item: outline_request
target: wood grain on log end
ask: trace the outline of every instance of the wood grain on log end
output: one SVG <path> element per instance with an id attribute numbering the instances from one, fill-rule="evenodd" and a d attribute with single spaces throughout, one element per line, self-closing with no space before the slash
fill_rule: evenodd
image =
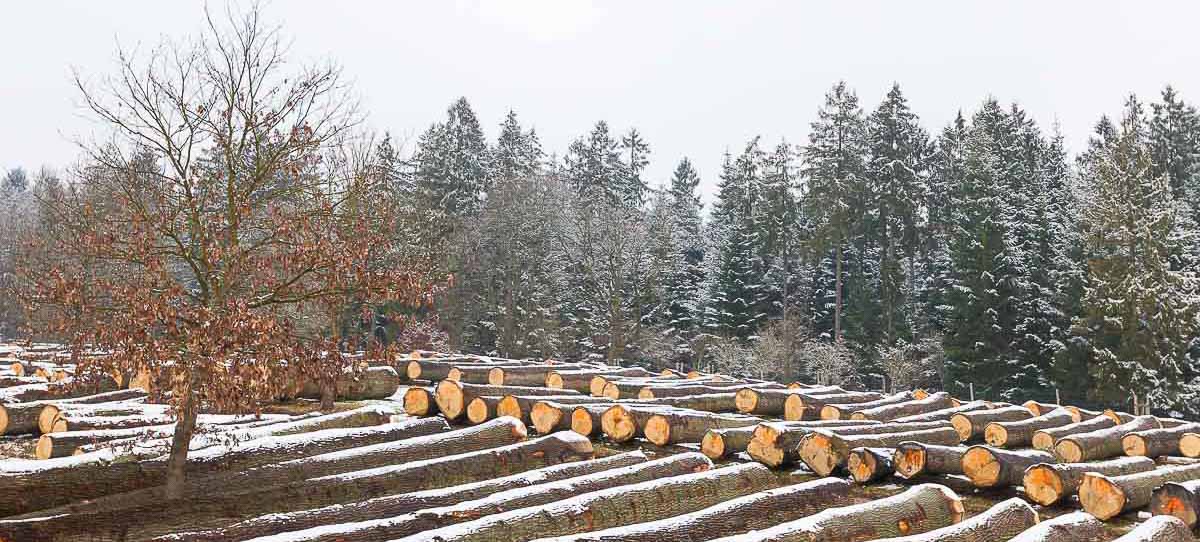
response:
<path id="1" fill-rule="evenodd" d="M 1106 477 L 1092 473 L 1085 473 L 1079 490 L 1080 500 L 1084 510 L 1102 520 L 1106 521 L 1120 514 L 1125 507 L 1126 497 L 1123 490 Z"/>
<path id="2" fill-rule="evenodd" d="M 420 387 L 410 387 L 405 393 L 403 397 L 403 404 L 405 412 L 409 415 L 414 416 L 426 416 L 432 414 L 432 408 L 435 404 L 431 393 L 427 389 Z"/>
<path id="3" fill-rule="evenodd" d="M 1039 464 L 1030 467 L 1026 470 L 1023 480 L 1023 486 L 1026 496 L 1035 502 L 1044 506 L 1049 506 L 1059 501 L 1064 495 L 1063 481 L 1057 472 L 1047 464 Z"/>

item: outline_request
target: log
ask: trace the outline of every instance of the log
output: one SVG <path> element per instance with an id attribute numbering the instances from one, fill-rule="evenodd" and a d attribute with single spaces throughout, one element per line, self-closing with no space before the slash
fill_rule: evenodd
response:
<path id="1" fill-rule="evenodd" d="M 643 433 L 646 439 L 658 446 L 666 446 L 671 444 L 687 442 L 700 442 L 708 430 L 738 427 L 752 427 L 763 421 L 759 418 L 741 415 L 720 415 L 697 411 L 678 410 L 651 415 L 643 429 Z"/>
<path id="2" fill-rule="evenodd" d="M 518 367 L 521 365 L 515 364 L 458 364 L 449 370 L 445 379 L 461 382 L 466 384 L 489 385 L 489 376 L 493 368 L 500 367 Z M 543 385 L 538 382 L 538 386 Z"/>
<path id="3" fill-rule="evenodd" d="M 1192 432 L 1181 435 L 1179 444 L 1180 454 L 1185 457 L 1192 458 L 1200 458 L 1200 433 L 1196 432 Z"/>
<path id="4" fill-rule="evenodd" d="M 1006 540 L 1036 525 L 1039 521 L 1039 515 L 1029 504 L 1018 498 L 1012 498 L 1001 502 L 978 514 L 962 522 L 924 533 L 876 540 L 875 542 L 987 542 L 999 540 Z"/>
<path id="5" fill-rule="evenodd" d="M 845 466 L 850 450 L 857 447 L 894 447 L 902 442 L 911 441 L 933 444 L 949 445 L 957 443 L 957 434 L 952 428 L 945 427 L 938 429 L 933 429 L 880 434 L 844 436 L 823 430 L 815 430 L 803 439 L 799 447 L 799 458 L 814 472 L 823 476 L 828 476 L 838 469 Z"/>
<path id="6" fill-rule="evenodd" d="M 741 413 L 765 416 L 781 416 L 784 412 L 787 398 L 795 394 L 796 390 L 784 389 L 765 389 L 744 387 L 739 389 L 735 392 L 735 408 Z"/>
<path id="7" fill-rule="evenodd" d="M 89 431 L 121 429 L 168 424 L 174 422 L 174 417 L 166 413 L 158 414 L 130 415 L 116 415 L 78 416 L 67 413 L 56 418 L 49 433 L 72 431 Z"/>
<path id="8" fill-rule="evenodd" d="M 1106 521 L 1124 512 L 1141 508 L 1149 504 L 1154 489 L 1168 482 L 1182 482 L 1200 478 L 1200 464 L 1161 468 L 1149 471 L 1111 477 L 1087 471 L 1079 488 L 1079 498 L 1084 510 L 1102 520 Z"/>
<path id="9" fill-rule="evenodd" d="M 1022 484 L 1026 469 L 1036 464 L 1054 462 L 1054 456 L 1048 452 L 1033 450 L 1006 450 L 983 445 L 970 446 L 963 456 L 962 466 L 964 473 L 976 487 L 984 488 L 1017 486 Z"/>
<path id="10" fill-rule="evenodd" d="M 1121 444 L 1125 454 L 1129 456 L 1141 456 L 1153 458 L 1161 456 L 1180 455 L 1180 440 L 1186 433 L 1200 431 L 1200 425 L 1194 424 L 1188 424 L 1169 428 L 1153 429 L 1133 432 L 1125 435 L 1122 439 Z"/>
<path id="11" fill-rule="evenodd" d="M 538 537 L 567 535 L 649 521 L 696 511 L 727 500 L 778 486 L 780 480 L 762 465 L 750 463 L 738 465 L 607 489 L 544 505 L 518 509 L 485 517 L 453 526 L 424 532 L 405 539 L 409 541 L 465 542 L 507 540 L 530 540 Z"/>
<path id="12" fill-rule="evenodd" d="M 663 376 L 659 377 L 651 376 L 642 377 L 638 376 L 604 375 L 596 375 L 589 381 L 588 393 L 593 396 L 600 397 L 604 396 L 603 390 L 609 381 L 628 381 L 648 383 L 656 382 L 663 383 L 677 382 L 681 381 L 681 377 L 677 375 Z"/>
<path id="13" fill-rule="evenodd" d="M 735 394 L 731 392 L 717 393 L 654 398 L 642 400 L 630 401 L 640 405 L 651 406 L 663 406 L 694 410 L 717 413 L 736 413 Z"/>
<path id="14" fill-rule="evenodd" d="M 0 404 L 0 434 L 18 434 L 35 433 L 39 431 L 39 421 L 42 417 L 44 408 L 60 403 L 67 403 L 71 398 L 63 399 L 37 400 Z M 73 398 L 79 403 L 85 404 L 132 399 L 146 396 L 145 392 L 138 390 L 118 390 L 118 391 L 95 394 L 80 395 Z"/>
<path id="15" fill-rule="evenodd" d="M 574 390 L 583 393 L 591 393 L 590 383 L 594 377 L 601 376 L 648 377 L 654 374 L 642 367 L 614 368 L 594 369 L 562 370 L 556 369 L 546 373 L 545 386 L 549 388 Z"/>
<path id="16" fill-rule="evenodd" d="M 0 403 L 7 404 L 11 403 L 66 399 L 82 397 L 96 394 L 102 392 L 112 391 L 116 389 L 115 383 L 110 379 L 105 379 L 101 381 L 84 383 L 74 378 L 57 382 L 41 384 L 29 384 L 5 388 L 0 388 Z"/>
<path id="17" fill-rule="evenodd" d="M 637 395 L 638 401 L 660 398 L 672 398 L 702 395 L 734 395 L 745 384 L 728 384 L 725 385 L 666 386 L 647 386 L 640 389 Z M 735 403 L 731 400 L 730 410 L 736 409 Z M 763 384 L 759 384 L 756 386 L 769 387 Z"/>
<path id="18" fill-rule="evenodd" d="M 1008 542 L 1104 542 L 1108 537 L 1103 523 L 1085 512 L 1073 512 L 1060 516 L 1044 520 L 1009 540 Z"/>
<path id="19" fill-rule="evenodd" d="M 576 433 L 584 436 L 591 437 L 596 436 L 602 433 L 603 421 L 602 422 L 603 415 L 608 409 L 612 407 L 611 403 L 577 405 L 571 412 L 571 430 Z"/>
<path id="20" fill-rule="evenodd" d="M 422 379 L 434 381 L 443 380 L 447 378 L 451 370 L 460 365 L 485 365 L 477 362 L 469 362 L 464 359 L 460 361 L 416 360 L 409 361 L 406 367 L 406 376 L 411 380 L 415 380 Z"/>
<path id="21" fill-rule="evenodd" d="M 1105 429 L 1084 433 L 1073 434 L 1059 439 L 1055 444 L 1054 454 L 1063 462 L 1074 463 L 1116 457 L 1123 454 L 1122 439 L 1128 433 L 1158 428 L 1158 421 L 1152 416 L 1141 416 L 1127 423 Z"/>
<path id="22" fill-rule="evenodd" d="M 1075 406 L 1066 406 L 1063 408 L 1066 408 L 1074 413 L 1077 421 L 1077 423 L 1082 421 L 1091 419 L 1103 415 L 1104 412 L 1085 409 Z"/>
<path id="23" fill-rule="evenodd" d="M 389 366 L 369 366 L 358 374 L 343 374 L 335 382 L 334 390 L 336 399 L 342 401 L 357 401 L 377 399 L 386 399 L 395 394 L 400 385 L 400 377 L 396 370 Z M 323 396 L 320 383 L 312 380 L 305 380 L 295 394 L 296 397 L 319 399 Z"/>
<path id="24" fill-rule="evenodd" d="M 46 459 L 69 456 L 81 451 L 80 447 L 123 439 L 158 439 L 170 437 L 174 434 L 175 424 L 170 424 L 101 431 L 74 431 L 42 434 L 39 438 L 35 450 L 35 458 L 40 459 Z"/>
<path id="25" fill-rule="evenodd" d="M 848 404 L 865 403 L 877 400 L 884 396 L 875 392 L 849 392 L 837 394 L 816 395 L 806 393 L 802 390 L 785 398 L 784 417 L 786 421 L 801 421 L 807 419 L 818 419 L 821 409 L 827 404 Z"/>
<path id="26" fill-rule="evenodd" d="M 891 421 L 898 422 L 916 422 L 939 421 L 949 421 L 953 415 L 964 412 L 970 412 L 990 409 L 991 407 L 986 401 L 972 401 L 958 406 L 943 409 L 923 414 L 898 418 Z"/>
<path id="27" fill-rule="evenodd" d="M 1135 416 L 1131 414 L 1123 412 L 1119 412 L 1112 409 L 1105 409 L 1101 414 L 1112 419 L 1118 425 L 1126 423 L 1133 420 Z"/>
<path id="28" fill-rule="evenodd" d="M 1189 529 L 1195 529 L 1200 518 L 1200 480 L 1191 480 L 1183 482 L 1168 482 L 1153 490 L 1149 510 L 1153 515 L 1169 515 L 1178 518 L 1184 522 Z"/>
<path id="29" fill-rule="evenodd" d="M 558 431 L 572 429 L 572 410 L 581 404 L 565 403 L 547 400 L 540 400 L 535 402 L 530 413 L 531 424 L 539 434 L 546 434 Z M 606 408 L 612 404 L 595 402 L 596 398 L 590 397 L 594 402 L 582 404 L 598 407 L 602 406 Z"/>
<path id="30" fill-rule="evenodd" d="M 708 430 L 701 441 L 701 451 L 711 459 L 716 460 L 746 451 L 755 432 L 757 426 L 740 427 Z M 820 427 L 832 428 L 839 427 L 849 427 L 863 425 L 878 425 L 880 422 L 860 420 L 834 420 L 836 421 L 780 422 L 773 422 L 789 427 L 811 428 Z"/>
<path id="31" fill-rule="evenodd" d="M 559 363 L 557 364 L 535 364 L 516 366 L 501 366 L 493 367 L 488 373 L 486 384 L 501 386 L 503 385 L 514 386 L 541 387 L 552 387 L 546 385 L 548 375 L 552 370 L 583 369 L 584 365 Z"/>
<path id="32" fill-rule="evenodd" d="M 889 448 L 874 448 L 860 447 L 851 450 L 847 461 L 847 470 L 854 481 L 863 484 L 880 480 L 893 474 L 894 470 L 893 458 L 895 449 Z"/>
<path id="33" fill-rule="evenodd" d="M 935 484 L 920 484 L 893 496 L 854 505 L 827 509 L 814 515 L 758 531 L 716 539 L 720 542 L 860 542 L 886 537 L 919 534 L 959 523 L 965 515 L 964 505 L 957 495 L 947 487 Z"/>
<path id="34" fill-rule="evenodd" d="M 497 408 L 502 398 L 498 396 L 477 396 L 468 403 L 466 411 L 466 418 L 469 423 L 474 424 L 478 424 L 497 417 Z"/>
<path id="35" fill-rule="evenodd" d="M 1033 400 L 1030 400 L 1020 404 L 1029 410 L 1035 416 L 1041 416 L 1053 411 L 1062 407 L 1056 404 L 1044 403 Z"/>
<path id="36" fill-rule="evenodd" d="M 115 402 L 79 404 L 71 403 L 45 404 L 38 416 L 38 430 L 42 433 L 48 433 L 55 432 L 55 423 L 61 419 L 66 420 L 66 425 L 70 425 L 70 419 L 75 418 L 103 416 L 165 415 L 168 411 L 168 405 L 148 405 L 139 400 L 127 402 Z"/>
<path id="37" fill-rule="evenodd" d="M 1028 468 L 1023 476 L 1021 484 L 1024 488 L 1026 497 L 1035 502 L 1044 506 L 1050 506 L 1077 493 L 1085 472 L 1095 472 L 1108 476 L 1119 476 L 1154 470 L 1156 466 L 1152 459 L 1141 457 L 1123 457 L 1103 461 L 1087 463 L 1049 463 L 1034 465 Z"/>
<path id="38" fill-rule="evenodd" d="M 1060 408 L 1028 419 L 1008 422 L 992 422 L 987 424 L 984 429 L 984 440 L 989 445 L 1002 448 L 1015 448 L 1028 447 L 1032 442 L 1034 434 L 1040 430 L 1069 425 L 1076 422 L 1074 416 L 1069 410 Z"/>
<path id="39" fill-rule="evenodd" d="M 771 467 L 782 467 L 793 463 L 801 459 L 799 447 L 803 438 L 813 431 L 819 429 L 828 429 L 842 436 L 878 434 L 935 429 L 941 427 L 950 427 L 944 422 L 929 422 L 909 424 L 872 424 L 860 426 L 836 426 L 818 427 L 807 425 L 794 425 L 790 423 L 764 423 L 757 426 L 746 450 L 753 459 Z"/>
<path id="40" fill-rule="evenodd" d="M 919 398 L 912 392 L 902 392 L 864 403 L 850 403 L 846 404 L 832 403 L 828 403 L 823 406 L 820 411 L 820 419 L 825 420 L 850 419 L 852 414 L 860 410 L 872 409 L 881 406 L 888 406 L 908 402 Z"/>
<path id="41" fill-rule="evenodd" d="M 1154 516 L 1136 527 L 1128 533 L 1111 542 L 1194 542 L 1195 538 L 1182 521 L 1171 516 Z"/>
<path id="42" fill-rule="evenodd" d="M 532 422 L 531 416 L 534 405 L 540 401 L 551 401 L 561 404 L 592 404 L 597 402 L 596 398 L 585 396 L 581 394 L 569 395 L 532 396 L 516 395 L 506 395 L 499 399 L 496 408 L 496 416 L 510 416 L 521 420 L 528 425 Z"/>
<path id="43" fill-rule="evenodd" d="M 675 382 L 664 381 L 660 379 L 607 379 L 599 396 L 612 400 L 619 400 L 623 399 L 630 400 L 639 398 L 641 391 L 650 385 L 659 384 L 665 387 L 679 383 Z"/>
<path id="44" fill-rule="evenodd" d="M 856 420 L 862 419 L 869 420 L 886 421 L 934 412 L 955 406 L 953 400 L 947 392 L 938 392 L 921 399 L 916 399 L 900 403 L 856 410 L 849 418 Z"/>
<path id="45" fill-rule="evenodd" d="M 648 522 L 567 536 L 541 539 L 535 542 L 606 542 L 616 540 L 624 542 L 691 542 L 710 539 L 714 536 L 741 533 L 765 528 L 811 515 L 831 507 L 844 506 L 851 503 L 850 484 L 844 480 L 825 478 L 767 490 L 729 500 L 695 512 Z"/>
<path id="46" fill-rule="evenodd" d="M 434 396 L 439 410 L 446 419 L 453 421 L 462 418 L 466 413 L 466 408 L 470 401 L 479 396 L 501 396 L 505 395 L 542 396 L 569 395 L 573 394 L 566 390 L 534 387 L 499 386 L 468 384 L 450 380 L 442 380 L 435 388 Z"/>
<path id="47" fill-rule="evenodd" d="M 963 475 L 962 459 L 968 448 L 961 446 L 946 446 L 916 442 L 906 441 L 898 444 L 893 460 L 896 475 L 905 479 L 912 479 L 922 475 Z"/>
<path id="48" fill-rule="evenodd" d="M 1026 408 L 1021 406 L 1009 406 L 995 409 L 961 412 L 952 416 L 950 422 L 958 432 L 961 442 L 966 442 L 982 437 L 985 428 L 989 423 L 1018 421 L 1031 418 L 1035 415 Z"/>
<path id="49" fill-rule="evenodd" d="M 221 528 L 205 531 L 184 532 L 155 539 L 161 542 L 184 540 L 192 542 L 210 542 L 251 539 L 275 533 L 298 531 L 316 527 L 386 518 L 483 498 L 504 491 L 583 476 L 638 464 L 650 460 L 642 451 L 632 451 L 602 458 L 563 463 L 506 476 L 439 489 L 427 490 L 373 498 L 357 502 L 278 514 L 270 514 L 249 519 Z"/>
<path id="50" fill-rule="evenodd" d="M 433 393 L 433 389 L 428 387 L 412 386 L 407 389 L 403 395 L 403 404 L 406 414 L 417 417 L 430 416 L 438 413 L 437 404 Z"/>
<path id="51" fill-rule="evenodd" d="M 1116 426 L 1112 419 L 1106 416 L 1100 415 L 1080 422 L 1063 426 L 1035 431 L 1031 444 L 1034 448 L 1045 451 L 1053 451 L 1057 439 L 1074 434 L 1080 434 Z"/>
<path id="52" fill-rule="evenodd" d="M 653 480 L 709 470 L 712 466 L 708 459 L 697 453 L 685 453 L 627 467 L 559 481 L 545 483 L 496 493 L 484 498 L 442 507 L 423 510 L 395 517 L 382 517 L 350 524 L 324 525 L 303 531 L 287 533 L 288 540 L 295 542 L 351 542 L 386 541 L 522 508 L 542 506 L 588 493 Z"/>

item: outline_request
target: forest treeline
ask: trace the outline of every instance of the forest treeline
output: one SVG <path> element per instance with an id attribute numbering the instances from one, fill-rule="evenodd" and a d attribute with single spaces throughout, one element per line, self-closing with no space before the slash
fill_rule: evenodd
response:
<path id="1" fill-rule="evenodd" d="M 441 286 L 433 307 L 392 311 L 385 307 L 358 307 L 346 313 L 343 336 L 507 356 L 578 359 L 720 371 L 782 380 L 803 379 L 875 388 L 921 386 L 989 400 L 1046 400 L 1113 405 L 1200 416 L 1200 228 L 1200 114 L 1168 87 L 1150 104 L 1130 95 L 1119 118 L 1100 117 L 1086 149 L 1069 157 L 1060 132 L 1038 126 L 1024 109 L 989 99 L 935 133 L 927 132 L 897 85 L 869 112 L 844 82 L 829 90 L 803 145 L 753 138 L 725 155 L 720 171 L 700 172 L 684 157 L 667 180 L 646 178 L 652 147 L 636 129 L 616 130 L 601 120 L 560 155 L 550 153 L 513 112 L 491 142 L 466 99 L 459 99 L 405 151 L 387 137 L 372 147 L 373 168 L 388 181 L 377 197 L 394 199 L 406 211 L 395 233 L 409 252 L 407 261 L 436 270 Z M 36 234 L 43 202 L 70 188 L 69 174 L 8 172 L 0 189 L 0 280 L 13 285 L 12 262 L 23 232 Z M 23 317 L 7 289 L 0 335 L 19 335 Z M 706 209 L 698 192 L 701 173 L 719 178 L 713 203 Z"/>

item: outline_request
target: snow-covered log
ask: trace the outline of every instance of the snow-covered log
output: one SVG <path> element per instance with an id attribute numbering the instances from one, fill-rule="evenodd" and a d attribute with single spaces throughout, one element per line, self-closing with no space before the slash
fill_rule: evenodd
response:
<path id="1" fill-rule="evenodd" d="M 1180 440 L 1186 433 L 1200 431 L 1200 424 L 1186 424 L 1169 428 L 1151 429 L 1129 433 L 1122 438 L 1121 445 L 1126 456 L 1142 456 L 1154 458 L 1161 456 L 1180 455 Z"/>
<path id="2" fill-rule="evenodd" d="M 649 371 L 640 367 L 622 368 L 613 367 L 609 368 L 564 370 L 556 369 L 546 372 L 545 387 L 559 389 L 568 389 L 584 393 L 591 393 L 591 383 L 594 377 L 602 376 L 621 377 L 648 377 L 654 375 Z"/>
<path id="3" fill-rule="evenodd" d="M 896 422 L 915 422 L 938 421 L 949 421 L 956 414 L 964 412 L 968 412 L 991 409 L 992 405 L 984 401 L 972 401 L 953 407 L 946 408 L 923 414 L 902 417 L 891 421 Z"/>
<path id="4" fill-rule="evenodd" d="M 1016 448 L 1027 447 L 1031 444 L 1035 431 L 1068 425 L 1075 422 L 1074 415 L 1068 410 L 1060 408 L 1024 420 L 1005 422 L 1001 421 L 988 423 L 984 429 L 984 441 L 989 445 L 1002 448 Z"/>
<path id="5" fill-rule="evenodd" d="M 1141 508 L 1149 504 L 1154 489 L 1168 482 L 1183 482 L 1200 478 L 1200 464 L 1160 468 L 1150 471 L 1118 476 L 1107 476 L 1092 472 L 1086 472 L 1078 491 L 1079 498 L 1084 510 L 1102 520 L 1108 520 L 1124 512 Z"/>
<path id="6" fill-rule="evenodd" d="M 858 409 L 849 417 L 854 420 L 870 420 L 887 421 L 934 412 L 954 407 L 954 402 L 950 395 L 944 391 L 928 395 L 924 398 L 888 405 L 877 406 L 872 408 Z"/>
<path id="7" fill-rule="evenodd" d="M 984 429 L 989 423 L 1018 421 L 1034 417 L 1033 413 L 1027 408 L 1020 406 L 1011 406 L 993 409 L 964 412 L 953 415 L 949 420 L 959 434 L 960 442 L 966 442 L 983 437 Z"/>
<path id="8" fill-rule="evenodd" d="M 963 474 L 962 459 L 968 448 L 963 446 L 947 446 L 907 441 L 898 444 L 895 448 L 895 455 L 893 459 L 896 475 L 902 478 L 911 479 L 921 475 L 956 475 Z"/>
<path id="9" fill-rule="evenodd" d="M 499 386 L 468 384 L 450 380 L 442 380 L 435 388 L 434 396 L 439 410 L 447 419 L 453 421 L 465 417 L 467 405 L 476 397 L 481 396 L 501 396 L 508 395 L 541 396 L 570 395 L 576 394 L 567 390 L 536 387 Z"/>
<path id="10" fill-rule="evenodd" d="M 913 441 L 934 444 L 948 445 L 957 443 L 957 433 L 950 426 L 936 429 L 910 430 L 894 433 L 851 435 L 841 435 L 825 430 L 816 430 L 802 439 L 799 448 L 800 459 L 815 473 L 826 477 L 845 465 L 851 449 L 861 447 L 893 448 L 903 442 Z"/>
<path id="11" fill-rule="evenodd" d="M 1185 524 L 1177 518 L 1170 516 L 1155 516 L 1142 523 L 1126 534 L 1111 542 L 1194 542 L 1195 538 Z"/>
<path id="12" fill-rule="evenodd" d="M 922 390 L 917 392 L 909 391 L 894 394 L 876 400 L 863 403 L 850 403 L 846 404 L 834 403 L 827 403 L 820 410 L 819 415 L 822 420 L 850 419 L 852 414 L 860 410 L 867 410 L 879 407 L 899 404 L 927 397 Z"/>
<path id="13" fill-rule="evenodd" d="M 738 427 L 752 427 L 763 421 L 758 417 L 740 415 L 721 415 L 698 411 L 680 409 L 666 412 L 656 413 L 647 420 L 643 432 L 646 439 L 659 446 L 685 442 L 692 443 L 700 442 L 708 430 Z"/>
<path id="14" fill-rule="evenodd" d="M 808 394 L 803 389 L 785 398 L 784 417 L 786 421 L 798 421 L 819 419 L 821 409 L 828 404 L 857 404 L 870 402 L 883 398 L 882 394 L 875 392 L 849 392 L 833 394 Z"/>
<path id="15" fill-rule="evenodd" d="M 1153 490 L 1149 510 L 1153 515 L 1169 515 L 1182 519 L 1189 529 L 1195 529 L 1200 520 L 1200 480 L 1191 480 L 1183 482 L 1168 482 Z"/>
<path id="16" fill-rule="evenodd" d="M 1033 448 L 1045 451 L 1054 451 L 1054 446 L 1058 439 L 1069 435 L 1086 433 L 1102 429 L 1113 427 L 1117 425 L 1110 417 L 1098 415 L 1076 423 L 1058 427 L 1039 430 L 1035 432 L 1031 442 Z"/>
<path id="17" fill-rule="evenodd" d="M 747 451 L 749 444 L 755 433 L 757 426 L 740 427 L 708 430 L 701 440 L 701 451 L 711 459 L 715 460 L 728 457 L 734 454 Z M 828 421 L 770 422 L 787 427 L 808 428 L 833 428 L 850 427 L 866 425 L 877 425 L 881 422 L 859 420 L 836 420 Z"/>
<path id="18" fill-rule="evenodd" d="M 757 426 L 746 451 L 753 459 L 771 467 L 782 467 L 793 463 L 801 459 L 799 448 L 802 440 L 810 433 L 819 429 L 824 429 L 842 436 L 894 433 L 908 431 L 916 431 L 949 427 L 947 422 L 921 422 L 906 424 L 873 424 L 858 426 L 836 426 L 816 427 L 809 425 L 793 425 L 786 423 L 764 423 Z"/>
<path id="19" fill-rule="evenodd" d="M 1039 519 L 1038 513 L 1026 502 L 1018 498 L 1012 498 L 1001 502 L 978 514 L 959 523 L 924 533 L 881 539 L 873 542 L 989 542 L 1008 539 L 1030 528 L 1038 523 Z"/>
<path id="20" fill-rule="evenodd" d="M 1106 531 L 1103 523 L 1091 515 L 1084 512 L 1074 512 L 1060 516 L 1044 520 L 1024 531 L 1007 542 L 1103 542 L 1106 538 Z"/>
<path id="21" fill-rule="evenodd" d="M 1027 498 L 1044 506 L 1049 506 L 1076 494 L 1086 472 L 1095 472 L 1108 476 L 1119 476 L 1150 471 L 1155 468 L 1155 461 L 1144 457 L 1123 457 L 1110 460 L 1086 463 L 1047 463 L 1030 466 L 1024 473 L 1022 483 Z"/>
<path id="22" fill-rule="evenodd" d="M 963 472 L 975 486 L 984 488 L 1016 486 L 1021 484 L 1026 469 L 1036 464 L 1054 462 L 1054 456 L 1048 452 L 1033 450 L 1008 450 L 982 445 L 976 445 L 969 448 L 962 458 Z"/>
<path id="23" fill-rule="evenodd" d="M 870 482 L 877 481 L 892 475 L 894 471 L 893 459 L 895 450 L 891 448 L 874 448 L 860 447 L 851 450 L 847 461 L 847 470 L 854 481 L 865 484 Z"/>
<path id="24" fill-rule="evenodd" d="M 1063 463 L 1074 463 L 1116 457 L 1124 454 L 1122 443 L 1123 437 L 1129 433 L 1159 428 L 1159 422 L 1152 416 L 1140 416 L 1120 425 L 1094 431 L 1069 435 L 1061 438 L 1055 443 L 1054 453 Z"/>

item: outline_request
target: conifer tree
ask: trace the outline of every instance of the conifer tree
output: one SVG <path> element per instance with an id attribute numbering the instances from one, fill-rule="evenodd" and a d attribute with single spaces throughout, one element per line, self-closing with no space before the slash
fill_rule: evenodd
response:
<path id="1" fill-rule="evenodd" d="M 747 339 L 754 333 L 765 316 L 761 309 L 763 297 L 763 267 L 761 257 L 761 232 L 756 228 L 755 209 L 760 204 L 762 179 L 760 168 L 763 154 L 757 137 L 750 141 L 736 159 L 727 155 L 721 172 L 717 198 L 712 215 L 712 235 L 715 245 L 708 273 L 708 305 L 706 309 L 706 326 L 718 335 Z"/>
<path id="2" fill-rule="evenodd" d="M 544 158 L 544 153 L 537 135 L 533 129 L 523 131 L 515 112 L 510 110 L 501 126 L 501 131 L 495 147 L 492 151 L 494 184 L 503 183 L 510 180 L 526 178 L 537 173 Z"/>
<path id="3" fill-rule="evenodd" d="M 670 264 L 663 280 L 664 316 L 668 332 L 686 340 L 699 328 L 703 307 L 704 257 L 703 227 L 701 213 L 703 206 L 697 192 L 700 181 L 699 175 L 690 161 L 685 157 L 678 164 L 664 193 L 669 237 Z"/>

